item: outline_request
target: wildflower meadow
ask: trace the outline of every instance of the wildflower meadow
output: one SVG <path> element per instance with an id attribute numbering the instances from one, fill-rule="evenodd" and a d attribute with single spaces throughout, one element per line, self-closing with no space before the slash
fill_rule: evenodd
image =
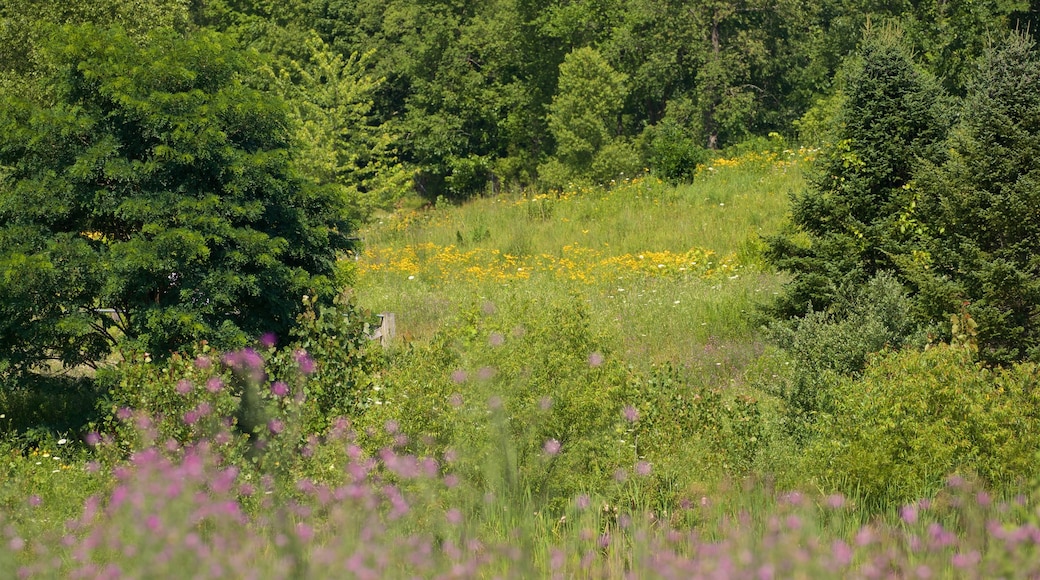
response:
<path id="1" fill-rule="evenodd" d="M 1036 367 L 1027 362 L 998 372 L 971 363 L 971 340 L 871 355 L 863 374 L 847 376 L 807 363 L 850 351 L 874 319 L 865 313 L 852 328 L 821 321 L 805 324 L 782 350 L 764 326 L 762 311 L 785 281 L 764 263 L 762 238 L 781 229 L 790 194 L 804 186 L 803 169 L 815 151 L 766 148 L 715 159 L 700 167 L 693 183 L 673 187 L 646 173 L 605 186 L 535 194 L 517 192 L 384 214 L 368 227 L 358 254 L 342 259 L 352 286 L 331 306 L 302 295 L 303 311 L 289 336 L 260 335 L 247 347 L 222 353 L 205 342 L 156 362 L 148 352 L 126 350 L 96 372 L 97 391 L 68 390 L 63 408 L 45 391 L 0 390 L 0 577 L 16 578 L 1040 578 L 1040 531 Z M 819 382 L 833 398 L 817 400 L 811 429 L 790 407 L 791 394 Z M 371 338 L 379 312 L 394 312 L 398 331 L 385 347 Z"/>

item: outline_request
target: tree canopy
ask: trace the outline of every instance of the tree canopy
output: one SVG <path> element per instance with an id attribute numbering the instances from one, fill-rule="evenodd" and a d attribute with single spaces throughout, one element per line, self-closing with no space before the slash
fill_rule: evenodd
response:
<path id="1" fill-rule="evenodd" d="M 337 253 L 350 247 L 351 229 L 344 197 L 297 176 L 292 163 L 295 147 L 286 104 L 276 96 L 248 87 L 242 78 L 255 64 L 226 37 L 204 30 L 185 35 L 164 27 L 134 38 L 120 27 L 105 28 L 89 25 L 63 27 L 45 47 L 41 98 L 30 99 L 7 93 L 0 111 L 0 287 L 0 370 L 24 370 L 55 360 L 71 365 L 101 361 L 115 340 L 129 340 L 159 356 L 204 338 L 229 347 L 267 331 L 286 332 L 309 292 L 332 296 Z"/>

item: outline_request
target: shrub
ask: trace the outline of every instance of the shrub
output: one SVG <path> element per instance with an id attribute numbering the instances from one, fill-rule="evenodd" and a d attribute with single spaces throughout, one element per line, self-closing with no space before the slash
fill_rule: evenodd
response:
<path id="1" fill-rule="evenodd" d="M 383 429 L 387 424 L 413 438 L 410 449 L 424 451 L 453 448 L 461 455 L 459 472 L 479 486 L 518 498 L 529 492 L 542 505 L 559 508 L 564 501 L 583 490 L 597 488 L 611 481 L 618 466 L 630 467 L 636 461 L 629 450 L 618 444 L 614 428 L 620 423 L 629 374 L 602 338 L 590 330 L 587 311 L 577 297 L 562 304 L 552 304 L 539 299 L 523 300 L 500 309 L 490 303 L 470 309 L 438 333 L 429 345 L 415 346 L 384 376 L 377 399 L 358 425 L 369 430 L 371 445 L 384 444 L 394 437 Z"/>
<path id="2" fill-rule="evenodd" d="M 887 349 L 898 349 L 914 339 L 918 332 L 911 315 L 912 302 L 903 286 L 889 272 L 881 272 L 852 294 L 844 297 L 827 312 L 808 312 L 803 318 L 773 323 L 769 329 L 771 337 L 791 358 L 794 365 L 793 381 L 777 393 L 786 403 L 790 431 L 804 441 L 808 428 L 820 412 L 829 412 L 835 402 L 834 385 L 842 376 L 857 376 L 866 365 L 869 355 Z"/>
<path id="3" fill-rule="evenodd" d="M 186 443 L 216 433 L 225 417 L 231 417 L 238 432 L 252 439 L 267 432 L 272 421 L 277 421 L 299 437 L 327 431 L 339 417 L 358 418 L 370 406 L 371 379 L 381 364 L 378 344 L 369 340 L 371 316 L 344 294 L 332 305 L 317 305 L 307 296 L 303 302 L 306 310 L 300 315 L 291 335 L 294 339 L 277 348 L 273 332 L 261 338 L 256 350 L 249 348 L 223 353 L 202 342 L 195 352 L 176 353 L 164 361 L 153 361 L 146 353 L 129 351 L 121 364 L 98 374 L 106 395 L 99 403 L 100 429 L 116 436 L 116 441 L 127 452 L 149 443 L 130 437 L 139 430 L 131 418 L 146 420 L 157 437 Z"/>
<path id="4" fill-rule="evenodd" d="M 633 455 L 654 465 L 656 483 L 665 484 L 656 497 L 646 494 L 648 500 L 656 500 L 655 505 L 668 506 L 689 498 L 677 497 L 692 486 L 702 485 L 723 477 L 742 477 L 750 472 L 765 441 L 765 431 L 761 409 L 757 398 L 733 389 L 724 389 L 694 375 L 697 371 L 666 365 L 654 369 L 645 376 L 633 376 L 621 425 L 626 443 L 632 447 Z"/>
<path id="5" fill-rule="evenodd" d="M 667 117 L 656 125 L 649 126 L 645 129 L 643 137 L 647 142 L 649 153 L 649 162 L 654 173 L 663 179 L 673 183 L 693 181 L 697 165 L 707 160 L 707 152 L 695 142 L 693 133 L 671 118 Z"/>
<path id="6" fill-rule="evenodd" d="M 812 443 L 805 448 L 805 456 L 809 471 L 826 489 L 838 489 L 861 497 L 873 504 L 888 505 L 934 494 L 950 473 L 977 474 L 994 490 L 1012 490 L 1040 475 L 1035 458 L 1040 450 L 1040 376 L 1036 364 L 1022 364 L 994 371 L 973 362 L 970 349 L 942 344 L 921 352 L 911 350 L 884 354 L 870 364 L 861 378 L 844 377 L 833 384 L 830 409 L 819 416 Z"/>

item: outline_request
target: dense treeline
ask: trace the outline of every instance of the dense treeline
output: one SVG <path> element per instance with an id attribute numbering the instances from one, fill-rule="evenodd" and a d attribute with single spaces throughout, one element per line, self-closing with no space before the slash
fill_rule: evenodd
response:
<path id="1" fill-rule="evenodd" d="M 664 0 L 499 0 L 492 2 L 393 0 L 315 0 L 267 1 L 225 0 L 144 0 L 132 3 L 93 3 L 88 7 L 63 3 L 7 1 L 1 65 L 10 86 L 11 73 L 25 74 L 45 64 L 33 57 L 50 24 L 87 21 L 119 24 L 132 33 L 168 25 L 187 33 L 208 27 L 231 34 L 240 44 L 270 56 L 272 71 L 285 71 L 292 81 L 311 80 L 286 96 L 328 109 L 332 105 L 314 97 L 341 77 L 362 82 L 352 114 L 328 120 L 309 141 L 327 144 L 365 126 L 371 135 L 350 161 L 329 154 L 323 175 L 338 177 L 383 204 L 409 184 L 428 197 L 462 198 L 510 184 L 559 186 L 574 180 L 602 181 L 649 167 L 667 178 L 685 178 L 704 152 L 772 132 L 791 134 L 793 122 L 835 89 L 834 76 L 844 59 L 855 51 L 865 27 L 898 23 L 919 60 L 952 94 L 963 94 L 967 70 L 988 43 L 1010 27 L 1028 28 L 1036 14 L 1025 0 L 992 0 L 971 3 L 838 0 L 809 3 L 784 0 L 710 0 L 695 2 Z M 349 164 L 360 165 L 370 181 L 363 184 Z M 339 71 L 317 70 L 339 57 Z"/>

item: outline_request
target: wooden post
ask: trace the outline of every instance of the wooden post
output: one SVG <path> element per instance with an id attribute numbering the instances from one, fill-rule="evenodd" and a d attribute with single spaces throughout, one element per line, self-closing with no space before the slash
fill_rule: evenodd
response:
<path id="1" fill-rule="evenodd" d="M 390 342 L 394 337 L 396 333 L 396 325 L 395 314 L 391 312 L 385 312 L 378 315 L 380 319 L 380 325 L 369 338 L 372 340 L 379 340 L 382 347 L 388 347 Z"/>

